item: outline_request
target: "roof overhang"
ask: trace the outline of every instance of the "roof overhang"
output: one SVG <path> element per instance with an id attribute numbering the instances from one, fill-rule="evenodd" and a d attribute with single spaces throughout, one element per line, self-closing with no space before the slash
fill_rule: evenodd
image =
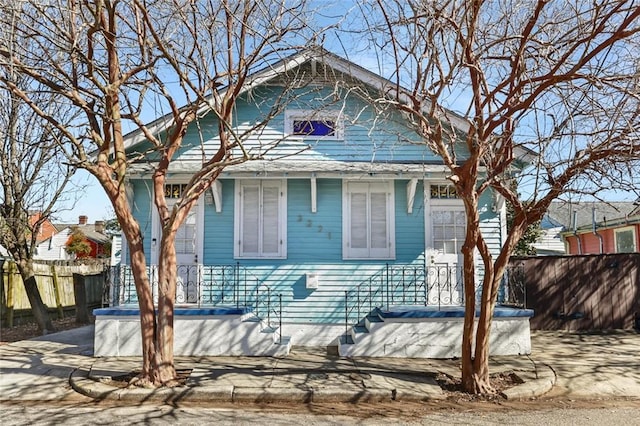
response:
<path id="1" fill-rule="evenodd" d="M 595 227 L 597 231 L 612 229 L 617 229 L 629 226 L 640 224 L 640 214 L 636 214 L 625 217 L 612 220 L 608 220 L 605 222 L 596 223 Z M 593 225 L 584 225 L 574 230 L 563 230 L 560 234 L 564 236 L 569 236 L 577 234 L 585 234 L 593 232 Z"/>
<path id="2" fill-rule="evenodd" d="M 243 86 L 239 94 L 243 94 L 275 78 L 286 71 L 294 69 L 308 61 L 315 56 L 311 49 L 307 49 L 282 60 L 253 74 Z M 166 130 L 172 126 L 174 122 L 173 115 L 169 113 L 153 121 L 146 126 L 149 132 L 153 134 L 158 134 Z M 144 133 L 141 129 L 137 129 L 125 135 L 125 149 L 128 149 L 146 140 Z M 198 109 L 197 114 L 200 115 L 204 114 L 211 109 L 211 103 L 215 101 L 212 96 L 208 99 L 209 104 L 204 104 Z M 220 90 L 220 96 L 224 96 L 227 89 Z"/>
<path id="3" fill-rule="evenodd" d="M 236 178 L 255 177 L 266 178 L 270 177 L 303 178 L 316 177 L 320 178 L 343 177 L 378 178 L 430 178 L 443 180 L 452 173 L 445 165 L 439 164 L 374 163 L 370 162 L 353 162 L 330 160 L 308 161 L 280 160 L 254 160 L 235 165 L 226 166 L 219 178 Z M 175 162 L 169 168 L 169 179 L 179 179 L 179 176 L 189 177 L 198 169 L 200 165 Z M 149 178 L 153 171 L 153 164 L 140 164 L 132 168 L 131 178 Z"/>

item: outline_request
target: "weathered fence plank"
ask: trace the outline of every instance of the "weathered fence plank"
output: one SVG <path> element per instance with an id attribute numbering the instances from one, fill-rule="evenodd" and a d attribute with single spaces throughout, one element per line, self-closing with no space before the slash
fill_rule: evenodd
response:
<path id="1" fill-rule="evenodd" d="M 511 266 L 522 265 L 524 270 L 526 293 L 526 307 L 535 310 L 535 315 L 530 321 L 532 329 L 547 330 L 600 330 L 633 328 L 640 314 L 640 253 L 617 254 L 529 257 L 515 257 L 511 259 Z"/>
<path id="2" fill-rule="evenodd" d="M 43 299 L 44 304 L 50 309 L 51 313 L 56 313 L 59 317 L 64 315 L 65 310 L 75 309 L 76 303 L 73 280 L 73 273 L 84 275 L 86 298 L 88 306 L 102 306 L 102 292 L 104 284 L 104 267 L 103 263 L 87 264 L 59 264 L 48 262 L 34 264 L 37 285 Z M 10 327 L 14 325 L 17 316 L 31 317 L 31 307 L 20 275 L 13 261 L 4 261 L 0 271 L 2 279 L 0 283 L 2 287 L 0 306 L 0 311 L 3 325 Z"/>

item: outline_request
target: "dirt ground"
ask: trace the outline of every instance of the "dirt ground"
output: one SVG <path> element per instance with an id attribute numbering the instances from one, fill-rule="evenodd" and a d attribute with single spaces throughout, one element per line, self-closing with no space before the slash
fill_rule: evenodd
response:
<path id="1" fill-rule="evenodd" d="M 35 322 L 33 323 L 28 323 L 11 327 L 0 326 L 0 345 L 23 340 L 39 337 L 41 334 Z M 62 331 L 72 329 L 86 325 L 77 323 L 75 316 L 71 316 L 60 319 L 53 319 L 52 321 L 56 331 Z M 93 322 L 94 318 L 90 316 L 90 321 Z"/>

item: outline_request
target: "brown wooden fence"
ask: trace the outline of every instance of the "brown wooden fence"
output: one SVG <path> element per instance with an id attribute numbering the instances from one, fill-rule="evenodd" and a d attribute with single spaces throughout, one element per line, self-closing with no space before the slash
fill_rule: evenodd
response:
<path id="1" fill-rule="evenodd" d="M 526 307 L 534 310 L 535 314 L 530 323 L 533 330 L 593 330 L 630 329 L 638 326 L 640 319 L 640 253 L 626 254 L 584 255 L 536 257 L 519 257 L 511 259 L 510 266 L 523 265 L 526 290 Z"/>
<path id="2" fill-rule="evenodd" d="M 60 318 L 76 310 L 76 296 L 74 290 L 73 274 L 79 274 L 83 276 L 84 288 L 88 307 L 98 307 L 102 305 L 104 282 L 104 267 L 102 263 L 88 264 L 76 264 L 65 262 L 44 262 L 34 264 L 38 288 L 45 304 L 49 308 L 50 312 Z M 10 326 L 32 320 L 31 308 L 21 277 L 13 261 L 2 261 L 0 265 L 0 313 L 2 326 Z"/>

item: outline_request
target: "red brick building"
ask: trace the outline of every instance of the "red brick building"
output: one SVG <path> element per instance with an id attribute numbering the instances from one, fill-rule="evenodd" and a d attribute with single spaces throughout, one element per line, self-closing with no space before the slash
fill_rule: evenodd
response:
<path id="1" fill-rule="evenodd" d="M 598 213 L 598 206 L 593 206 L 591 223 L 574 226 L 562 232 L 567 254 L 592 254 L 640 252 L 640 210 L 636 207 L 628 213 L 614 217 L 607 217 Z"/>

